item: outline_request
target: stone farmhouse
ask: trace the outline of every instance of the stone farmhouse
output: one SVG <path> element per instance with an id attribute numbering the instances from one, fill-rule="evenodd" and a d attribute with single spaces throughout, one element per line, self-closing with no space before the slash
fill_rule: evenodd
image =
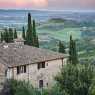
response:
<path id="1" fill-rule="evenodd" d="M 63 65 L 67 63 L 67 56 L 59 53 L 43 49 L 37 48 L 30 46 L 24 45 L 22 41 L 16 40 L 15 43 L 8 43 L 10 44 L 5 43 L 1 43 L 0 46 L 0 80 L 10 79 L 14 79 L 23 81 L 23 80 L 31 83 L 34 87 L 39 88 L 46 87 L 51 87 L 54 83 L 54 75 L 55 77 L 57 73 L 60 72 L 60 67 L 61 69 Z"/>

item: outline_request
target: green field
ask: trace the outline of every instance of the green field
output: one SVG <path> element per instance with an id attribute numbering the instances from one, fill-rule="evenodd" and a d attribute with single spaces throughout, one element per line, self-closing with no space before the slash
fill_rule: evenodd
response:
<path id="1" fill-rule="evenodd" d="M 65 28 L 62 30 L 60 29 L 59 31 L 55 31 L 49 30 L 49 31 L 45 29 L 37 30 L 37 31 L 40 35 L 44 33 L 46 33 L 51 37 L 55 39 L 63 41 L 68 42 L 69 40 L 70 35 L 72 35 L 74 39 L 80 39 L 81 37 L 81 33 L 80 28 Z"/>

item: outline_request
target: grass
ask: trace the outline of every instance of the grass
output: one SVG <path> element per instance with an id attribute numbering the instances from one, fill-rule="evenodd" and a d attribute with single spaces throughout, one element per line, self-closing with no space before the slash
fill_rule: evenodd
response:
<path id="1" fill-rule="evenodd" d="M 54 31 L 50 30 L 50 31 L 44 29 L 40 30 L 36 30 L 39 31 L 37 32 L 41 34 L 42 33 L 46 33 L 51 37 L 55 39 L 63 41 L 68 42 L 69 40 L 70 35 L 72 35 L 74 39 L 80 39 L 81 37 L 81 33 L 80 28 L 64 28 L 62 31 L 61 29 L 58 31 Z"/>
<path id="2" fill-rule="evenodd" d="M 82 59 L 94 59 L 95 57 L 95 50 L 93 50 L 89 52 L 84 52 L 83 54 L 79 54 L 79 58 Z"/>

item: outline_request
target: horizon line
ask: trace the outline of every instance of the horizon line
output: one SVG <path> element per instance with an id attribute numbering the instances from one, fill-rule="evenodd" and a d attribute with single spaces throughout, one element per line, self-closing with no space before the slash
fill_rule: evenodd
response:
<path id="1" fill-rule="evenodd" d="M 69 12 L 67 11 L 74 12 L 95 12 L 95 10 L 88 9 L 90 10 L 84 9 L 75 9 L 77 10 L 71 9 L 35 9 L 31 8 L 33 9 L 25 8 L 0 8 L 0 10 L 31 10 L 32 11 L 33 10 L 38 11 L 36 10 L 41 11 L 60 11 L 58 12 L 62 11 L 66 11 Z"/>

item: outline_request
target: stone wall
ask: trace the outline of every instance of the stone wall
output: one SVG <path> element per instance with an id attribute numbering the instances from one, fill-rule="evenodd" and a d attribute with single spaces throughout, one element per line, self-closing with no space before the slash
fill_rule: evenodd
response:
<path id="1" fill-rule="evenodd" d="M 6 66 L 5 65 L 0 63 L 0 92 L 2 90 L 6 79 Z"/>
<path id="2" fill-rule="evenodd" d="M 6 77 L 10 78 L 13 78 L 17 80 L 24 80 L 31 83 L 34 87 L 39 88 L 39 80 L 43 80 L 44 87 L 47 87 L 45 88 L 50 87 L 54 84 L 54 78 L 59 71 L 60 73 L 60 68 L 62 68 L 62 64 L 65 64 L 66 63 L 66 59 L 62 60 L 64 59 L 57 59 L 59 60 L 54 60 L 45 62 L 45 68 L 38 69 L 37 66 L 38 68 L 37 64 L 35 64 L 27 65 L 27 67 L 26 71 L 27 69 L 26 73 L 18 74 L 17 76 L 17 68 L 15 67 L 16 68 L 11 68 L 9 69 L 7 74 L 9 75 Z"/>

